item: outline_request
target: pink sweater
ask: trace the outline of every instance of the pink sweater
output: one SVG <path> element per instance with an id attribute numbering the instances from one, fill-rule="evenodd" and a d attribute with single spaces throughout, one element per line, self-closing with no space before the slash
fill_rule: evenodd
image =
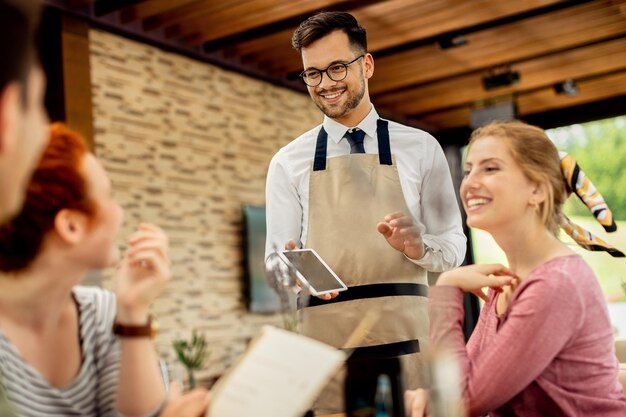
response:
<path id="1" fill-rule="evenodd" d="M 479 321 L 466 347 L 462 333 L 463 311 L 463 293 L 458 288 L 449 286 L 433 287 L 430 293 L 431 344 L 452 348 L 460 361 L 463 388 L 471 416 L 480 416 L 490 411 L 490 416 L 581 416 L 626 417 L 626 401 L 618 377 L 618 363 L 615 355 L 613 335 L 603 295 L 594 273 L 578 255 L 557 257 L 536 268 L 516 289 L 504 314 L 498 316 L 495 311 L 496 292 L 490 290 L 490 299 L 482 309 Z"/>

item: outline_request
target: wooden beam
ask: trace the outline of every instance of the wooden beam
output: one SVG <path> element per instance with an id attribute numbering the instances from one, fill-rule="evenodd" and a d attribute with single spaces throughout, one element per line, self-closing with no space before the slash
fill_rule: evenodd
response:
<path id="1" fill-rule="evenodd" d="M 583 123 L 624 115 L 624 109 L 626 105 L 626 95 L 614 97 L 607 99 L 559 109 L 543 113 L 531 114 L 524 116 L 524 120 L 530 123 L 541 127 L 545 129 L 567 126 L 574 124 Z"/>
<path id="2" fill-rule="evenodd" d="M 559 54 L 522 62 L 513 66 L 512 70 L 518 71 L 521 76 L 520 84 L 485 91 L 481 80 L 486 74 L 482 72 L 473 73 L 432 83 L 397 93 L 375 96 L 372 102 L 409 117 L 442 109 L 459 106 L 506 94 L 517 93 L 543 87 L 570 78 L 574 79 L 626 68 L 626 38 L 625 38 L 563 52 Z"/>
<path id="3" fill-rule="evenodd" d="M 76 130 L 83 135 L 92 150 L 94 150 L 94 137 L 91 86 L 89 40 L 88 36 L 89 26 L 86 21 L 66 15 L 62 15 L 62 56 L 65 114 L 65 121 L 71 128 Z"/>
<path id="4" fill-rule="evenodd" d="M 148 1 L 146 0 L 97 0 L 94 4 L 94 9 L 96 16 L 103 16 L 117 11 L 133 5 L 138 3 Z"/>
<path id="5" fill-rule="evenodd" d="M 189 45 L 198 45 L 206 42 L 213 41 L 257 28 L 277 24 L 284 20 L 295 19 L 296 24 L 320 10 L 333 8 L 348 2 L 355 4 L 350 0 L 319 0 L 312 2 L 285 0 L 251 0 L 236 5 L 217 13 L 209 15 L 204 15 L 165 32 L 170 35 L 184 38 Z M 377 2 L 382 0 L 368 0 Z"/>
<path id="6" fill-rule="evenodd" d="M 568 6 L 579 2 L 558 0 L 511 1 L 494 3 L 494 0 L 440 0 L 436 1 L 394 0 L 355 10 L 351 12 L 368 31 L 368 50 L 378 56 L 385 54 L 394 54 L 435 42 L 440 35 L 458 32 L 466 33 L 478 30 L 486 25 L 499 25 L 508 24 L 511 20 L 522 19 L 530 14 L 543 12 L 547 8 Z M 265 50 L 259 52 L 271 56 L 273 45 L 267 44 Z M 301 69 L 297 65 L 286 70 L 299 72 Z"/>
<path id="7" fill-rule="evenodd" d="M 626 14 L 620 13 L 620 8 L 626 7 L 626 0 L 610 1 L 606 0 L 586 4 L 514 23 L 505 26 L 465 35 L 467 45 L 448 49 L 441 49 L 438 44 L 433 44 L 405 52 L 376 59 L 376 73 L 370 85 L 370 92 L 374 94 L 404 89 L 411 86 L 457 75 L 466 72 L 486 69 L 499 64 L 510 64 L 570 49 L 619 36 L 626 36 Z"/>
<path id="8" fill-rule="evenodd" d="M 287 18 L 267 23 L 236 33 L 224 36 L 204 42 L 203 47 L 206 51 L 211 51 L 219 49 L 228 48 L 249 40 L 267 36 L 276 33 L 280 33 L 287 28 L 291 34 L 300 23 L 312 15 L 312 12 L 307 11 L 302 13 L 293 15 Z M 328 5 L 324 8 L 334 11 L 348 11 L 352 13 L 357 9 L 381 2 L 387 0 L 346 0 L 332 5 Z M 319 8 L 323 6 L 318 3 Z"/>
<path id="9" fill-rule="evenodd" d="M 626 70 L 601 75 L 591 78 L 575 81 L 580 91 L 576 96 L 569 96 L 562 94 L 557 94 L 552 86 L 548 86 L 526 93 L 520 93 L 516 99 L 517 108 L 519 117 L 523 119 L 527 116 L 592 103 L 626 95 Z M 456 108 L 428 114 L 418 118 L 421 122 L 433 125 L 441 129 L 453 129 L 469 126 L 472 108 L 468 105 Z M 623 103 L 622 109 L 626 109 L 626 99 Z"/>
<path id="10" fill-rule="evenodd" d="M 123 23 L 129 23 L 138 20 L 145 19 L 171 11 L 191 3 L 198 3 L 202 2 L 206 4 L 206 0 L 150 0 L 127 8 L 122 11 L 121 16 Z"/>
<path id="11" fill-rule="evenodd" d="M 170 8 L 162 13 L 156 14 L 144 20 L 143 24 L 144 30 L 151 31 L 167 27 L 175 27 L 179 24 L 186 24 L 186 22 L 197 18 L 201 16 L 206 16 L 251 0 L 217 0 L 213 1 L 205 0 L 197 0 L 193 1 L 181 0 L 175 0 L 176 7 Z"/>

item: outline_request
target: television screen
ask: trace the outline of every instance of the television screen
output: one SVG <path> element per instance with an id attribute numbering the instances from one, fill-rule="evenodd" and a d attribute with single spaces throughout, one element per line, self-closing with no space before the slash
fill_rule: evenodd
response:
<path id="1" fill-rule="evenodd" d="M 243 205 L 244 227 L 244 239 L 245 269 L 247 289 L 248 308 L 251 312 L 258 313 L 272 313 L 280 311 L 280 302 L 278 297 L 274 290 L 268 285 L 265 275 L 265 264 L 264 259 L 266 232 L 265 207 L 250 205 Z"/>

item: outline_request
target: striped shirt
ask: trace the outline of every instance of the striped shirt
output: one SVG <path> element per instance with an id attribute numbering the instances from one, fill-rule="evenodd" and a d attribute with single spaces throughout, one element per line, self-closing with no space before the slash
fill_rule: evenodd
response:
<path id="1" fill-rule="evenodd" d="M 115 409 L 115 397 L 120 365 L 120 349 L 118 340 L 111 331 L 116 309 L 115 297 L 111 292 L 94 287 L 77 287 L 72 290 L 78 305 L 82 363 L 78 375 L 70 384 L 61 389 L 52 386 L 31 366 L 24 360 L 0 329 L 0 369 L 2 376 L 2 385 L 18 416 L 117 416 Z"/>

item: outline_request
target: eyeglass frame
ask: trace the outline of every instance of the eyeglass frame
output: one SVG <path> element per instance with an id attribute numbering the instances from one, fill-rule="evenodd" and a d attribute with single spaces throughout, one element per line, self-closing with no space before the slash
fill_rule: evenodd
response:
<path id="1" fill-rule="evenodd" d="M 326 73 L 327 77 L 331 80 L 335 82 L 342 81 L 347 77 L 348 71 L 348 67 L 356 62 L 362 58 L 366 55 L 364 53 L 353 60 L 347 63 L 337 62 L 339 63 L 331 63 L 327 68 L 322 70 L 315 68 L 309 68 L 302 71 L 299 76 L 307 86 L 311 87 L 315 87 L 319 86 L 322 82 L 324 73 Z M 311 85 L 306 82 L 304 77 L 305 73 L 314 70 L 320 73 L 320 77 L 319 81 L 316 85 Z M 345 69 L 345 73 L 341 79 L 334 79 L 327 70 L 334 66 L 343 66 Z"/>

